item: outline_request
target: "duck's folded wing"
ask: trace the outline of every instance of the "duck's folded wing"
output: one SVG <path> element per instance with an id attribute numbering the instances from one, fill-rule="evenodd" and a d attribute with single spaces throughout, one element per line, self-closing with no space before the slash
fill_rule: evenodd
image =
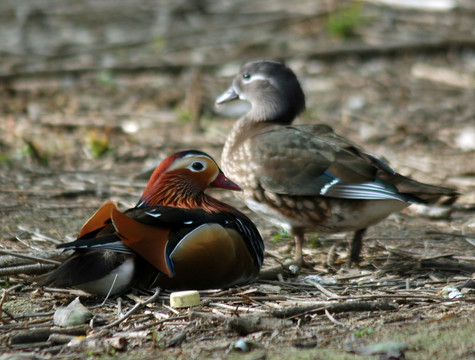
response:
<path id="1" fill-rule="evenodd" d="M 259 178 L 261 186 L 266 190 L 280 194 L 299 195 L 307 196 L 312 195 L 321 195 L 322 191 L 338 182 L 350 184 L 358 184 L 374 181 L 377 169 L 366 155 L 350 143 L 343 142 L 326 126 L 289 126 L 285 127 L 277 127 L 261 133 L 251 139 L 254 150 L 252 155 L 253 159 L 251 166 L 257 166 L 255 172 Z"/>
<path id="2" fill-rule="evenodd" d="M 138 208 L 129 210 L 126 214 L 141 223 L 149 226 L 169 229 L 167 248 L 167 254 L 171 254 L 178 247 L 180 243 L 184 244 L 190 241 L 190 234 L 193 233 L 193 239 L 209 237 L 212 238 L 210 229 L 215 229 L 218 225 L 223 231 L 232 232 L 236 232 L 241 237 L 241 241 L 246 245 L 250 253 L 259 267 L 262 266 L 264 249 L 263 241 L 257 229 L 250 219 L 240 212 L 228 212 L 224 211 L 215 213 L 210 213 L 200 209 L 186 209 L 163 206 Z M 206 227 L 202 225 L 212 225 L 212 227 Z M 168 266 L 173 267 L 172 262 Z M 196 229 L 200 229 L 199 233 Z"/>
<path id="3" fill-rule="evenodd" d="M 96 233 L 106 226 L 106 225 L 110 223 L 110 216 L 112 209 L 117 209 L 117 205 L 112 201 L 108 201 L 102 205 L 93 215 L 83 226 L 77 238 L 87 237 L 91 237 L 92 234 Z"/>
<path id="4" fill-rule="evenodd" d="M 124 244 L 133 250 L 160 271 L 170 277 L 174 276 L 167 248 L 169 234 L 170 230 L 166 228 L 153 226 L 144 224 L 121 212 L 117 209 L 112 209 L 111 218 L 114 227 L 118 235 Z"/>
<path id="5" fill-rule="evenodd" d="M 59 287 L 68 287 L 91 282 L 96 281 L 109 274 L 123 265 L 128 261 L 134 266 L 133 259 L 129 258 L 125 255 L 117 252 L 111 252 L 106 254 L 102 249 L 88 248 L 86 249 L 76 249 L 76 252 L 56 269 L 45 276 L 36 280 L 45 285 L 51 285 Z"/>
<path id="6" fill-rule="evenodd" d="M 458 193 L 452 189 L 421 183 L 401 175 L 394 170 L 383 160 L 366 152 L 348 140 L 334 133 L 327 125 L 297 125 L 295 126 L 277 127 L 262 131 L 252 138 L 252 146 L 256 148 L 252 155 L 254 159 L 253 165 L 257 167 L 255 171 L 258 177 L 260 184 L 265 190 L 280 194 L 285 194 L 299 196 L 321 196 L 352 199 L 363 199 L 367 200 L 384 199 L 398 200 L 408 202 L 436 202 L 441 196 L 455 199 Z"/>

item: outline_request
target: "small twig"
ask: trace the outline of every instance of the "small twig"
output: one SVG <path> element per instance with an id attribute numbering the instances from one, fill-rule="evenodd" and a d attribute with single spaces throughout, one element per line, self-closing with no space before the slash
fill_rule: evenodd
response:
<path id="1" fill-rule="evenodd" d="M 140 327 L 137 327 L 132 330 L 137 331 L 145 330 L 149 328 L 154 327 L 163 323 L 175 320 L 182 320 L 189 319 L 189 316 L 187 315 L 181 315 L 183 316 L 172 317 L 147 324 Z"/>
<path id="2" fill-rule="evenodd" d="M 390 299 L 397 300 L 395 299 L 414 300 L 437 300 L 441 298 L 433 295 L 423 295 L 401 294 L 396 293 L 394 294 L 386 294 L 364 295 L 360 295 L 342 296 L 337 300 L 358 300 L 356 299 L 365 300 Z"/>
<path id="3" fill-rule="evenodd" d="M 45 240 L 50 241 L 57 245 L 62 243 L 62 241 L 56 239 L 40 233 L 37 231 L 35 231 L 29 230 L 22 226 L 18 226 L 20 230 L 28 232 L 37 237 L 41 239 L 41 240 Z M 68 207 L 69 208 L 70 208 L 69 204 Z"/>
<path id="4" fill-rule="evenodd" d="M 475 261 L 475 257 L 473 256 L 454 256 L 453 258 L 456 260 L 473 261 Z M 474 246 L 475 244 L 475 243 L 473 244 Z"/>
<path id="5" fill-rule="evenodd" d="M 52 292 L 69 294 L 75 296 L 89 296 L 87 297 L 94 296 L 82 290 L 76 289 L 67 289 L 59 288 L 43 287 L 44 292 L 45 291 Z"/>
<path id="6" fill-rule="evenodd" d="M 175 315 L 179 315 L 180 313 L 179 311 L 170 306 L 166 304 L 163 304 L 162 306 L 167 309 L 171 312 L 175 314 Z"/>
<path id="7" fill-rule="evenodd" d="M 26 259 L 31 260 L 37 262 L 50 264 L 57 265 L 61 264 L 61 262 L 54 260 L 49 259 L 45 259 L 40 257 L 29 255 L 21 254 L 14 252 L 6 250 L 1 250 L 0 248 L 0 254 L 8 255 Z"/>
<path id="8" fill-rule="evenodd" d="M 209 306 L 219 307 L 225 309 L 235 312 L 257 312 L 261 313 L 266 311 L 265 310 L 254 308 L 245 307 L 237 305 L 230 305 L 218 303 L 210 303 Z"/>
<path id="9" fill-rule="evenodd" d="M 160 293 L 160 288 L 157 288 L 154 294 L 146 300 L 137 304 L 123 316 L 117 320 L 108 325 L 104 326 L 103 329 L 108 329 L 116 326 L 120 324 L 136 312 L 141 308 L 157 299 L 159 297 Z"/>
<path id="10" fill-rule="evenodd" d="M 7 289 L 4 290 L 8 293 L 9 293 L 17 289 L 22 287 L 24 285 L 22 284 L 19 284 L 12 286 Z"/>
<path id="11" fill-rule="evenodd" d="M 110 295 L 113 289 L 117 279 L 118 275 L 119 274 L 116 274 L 108 292 L 101 305 L 101 307 L 104 306 Z"/>
<path id="12" fill-rule="evenodd" d="M 27 318 L 44 317 L 48 317 L 54 315 L 54 311 L 49 311 L 51 312 L 35 313 L 31 313 L 17 314 L 17 316 L 16 317 L 20 319 Z"/>
<path id="13" fill-rule="evenodd" d="M 5 324 L 4 320 L 3 320 L 1 315 L 3 311 L 3 304 L 5 300 L 7 295 L 7 291 L 5 290 L 3 290 L 2 299 L 1 297 L 0 304 L 0 322 L 1 320 L 2 324 Z"/>
<path id="14" fill-rule="evenodd" d="M 16 322 L 18 322 L 18 321 L 15 316 L 14 316 L 8 311 L 4 309 L 2 309 L 2 312 L 6 314 L 4 315 L 6 315 L 12 320 Z"/>
<path id="15" fill-rule="evenodd" d="M 330 298 L 340 298 L 342 297 L 338 295 L 325 288 L 320 284 L 317 282 L 312 280 L 306 279 L 305 281 L 308 283 L 313 285 L 314 286 L 325 295 L 329 297 Z"/>
<path id="16" fill-rule="evenodd" d="M 36 251 L 41 251 L 42 249 L 38 247 L 33 245 L 29 240 L 26 241 L 21 238 L 17 235 L 18 236 L 15 236 L 16 241 L 18 241 L 18 242 L 26 247 Z"/>
<path id="17" fill-rule="evenodd" d="M 337 320 L 332 316 L 328 310 L 329 309 L 325 309 L 325 314 L 328 318 L 329 320 L 335 324 L 343 327 L 347 327 L 346 325 Z"/>
<path id="18" fill-rule="evenodd" d="M 361 278 L 370 277 L 374 275 L 371 273 L 367 273 L 367 274 L 349 275 L 348 276 L 334 277 L 338 280 L 343 280 L 341 281 L 357 279 Z"/>
<path id="19" fill-rule="evenodd" d="M 5 323 L 1 317 L 2 312 L 3 313 L 12 319 L 13 321 L 18 322 L 18 320 L 11 314 L 7 310 L 3 309 L 3 305 L 5 301 L 8 294 L 9 293 L 14 290 L 22 286 L 21 284 L 18 284 L 8 289 L 3 289 L 3 293 L 2 297 L 0 301 L 0 322 L 1 320 L 2 324 L 6 324 Z"/>
<path id="20" fill-rule="evenodd" d="M 246 297 L 240 296 L 220 296 L 214 297 L 216 296 L 203 297 L 203 300 L 208 299 L 211 301 L 235 302 L 249 302 L 251 301 L 255 303 L 259 303 L 263 301 L 280 301 L 287 300 L 289 296 L 277 295 L 269 295 L 265 296 L 253 296 L 248 299 Z"/>

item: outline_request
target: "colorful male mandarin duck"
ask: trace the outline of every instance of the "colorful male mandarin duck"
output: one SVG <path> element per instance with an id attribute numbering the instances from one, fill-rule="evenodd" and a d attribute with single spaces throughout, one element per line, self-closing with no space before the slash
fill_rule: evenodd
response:
<path id="1" fill-rule="evenodd" d="M 239 186 L 228 179 L 210 156 L 200 151 L 191 150 L 179 152 L 167 158 L 155 169 L 140 200 L 135 207 L 123 212 L 119 211 L 115 203 L 108 201 L 92 216 L 82 228 L 76 241 L 60 245 L 61 249 L 74 250 L 74 254 L 50 274 L 44 283 L 59 287 L 75 287 L 100 296 L 123 292 L 134 286 L 143 287 L 157 286 L 173 289 L 196 289 L 225 288 L 250 282 L 256 278 L 262 265 L 264 250 L 263 240 L 255 226 L 244 214 L 204 193 L 206 188 L 211 187 L 240 190 Z"/>
<path id="2" fill-rule="evenodd" d="M 350 250 L 349 264 L 358 262 L 364 233 L 368 227 L 377 223 L 393 212 L 398 211 L 414 203 L 432 203 L 444 196 L 456 198 L 457 193 L 452 189 L 424 184 L 398 174 L 382 160 L 368 153 L 348 140 L 336 134 L 327 125 L 291 125 L 296 116 L 305 110 L 305 96 L 294 73 L 281 62 L 261 60 L 246 63 L 234 79 L 231 87 L 216 100 L 217 105 L 237 99 L 248 100 L 251 104 L 251 110 L 236 122 L 225 143 L 222 155 L 222 166 L 228 177 L 239 183 L 243 189 L 241 195 L 248 207 L 271 222 L 293 234 L 296 244 L 296 262 L 303 264 L 302 247 L 305 232 L 312 231 L 327 233 L 355 231 Z"/>

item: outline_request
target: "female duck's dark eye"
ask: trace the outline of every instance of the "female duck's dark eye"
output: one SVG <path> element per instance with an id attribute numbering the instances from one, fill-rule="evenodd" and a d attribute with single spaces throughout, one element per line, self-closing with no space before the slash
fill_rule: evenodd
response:
<path id="1" fill-rule="evenodd" d="M 196 161 L 198 162 L 193 162 L 191 165 L 191 169 L 194 171 L 200 171 L 204 169 L 204 167 L 203 163 Z"/>
<path id="2" fill-rule="evenodd" d="M 248 80 L 252 77 L 251 76 L 249 73 L 246 73 L 242 75 L 243 79 Z"/>

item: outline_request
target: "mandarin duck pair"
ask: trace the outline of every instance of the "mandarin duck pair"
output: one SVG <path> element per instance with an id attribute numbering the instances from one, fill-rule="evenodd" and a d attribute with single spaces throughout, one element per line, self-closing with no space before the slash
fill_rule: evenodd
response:
<path id="1" fill-rule="evenodd" d="M 61 287 L 76 287 L 97 295 L 117 294 L 133 287 L 159 286 L 170 289 L 196 289 L 225 288 L 250 282 L 257 277 L 263 262 L 264 243 L 255 226 L 243 213 L 203 193 L 208 186 L 242 191 L 240 196 L 250 209 L 293 234 L 295 238 L 297 264 L 303 264 L 302 248 L 305 233 L 309 231 L 328 233 L 355 231 L 350 250 L 349 263 L 358 263 L 365 230 L 395 212 L 415 203 L 433 203 L 444 197 L 455 199 L 458 194 L 455 190 L 421 183 L 398 174 L 382 160 L 370 154 L 324 125 L 290 125 L 305 108 L 305 97 L 295 74 L 282 63 L 274 61 L 255 61 L 244 65 L 228 90 L 216 100 L 217 105 L 237 99 L 248 100 L 252 109 L 235 124 L 223 148 L 222 165 L 228 177 L 237 182 L 239 186 L 227 178 L 209 155 L 198 151 L 179 152 L 164 160 L 154 172 L 140 200 L 135 207 L 122 213 L 112 201 L 103 205 L 82 228 L 77 240 L 58 247 L 75 250 L 74 254 L 49 275 L 45 283 Z"/>

